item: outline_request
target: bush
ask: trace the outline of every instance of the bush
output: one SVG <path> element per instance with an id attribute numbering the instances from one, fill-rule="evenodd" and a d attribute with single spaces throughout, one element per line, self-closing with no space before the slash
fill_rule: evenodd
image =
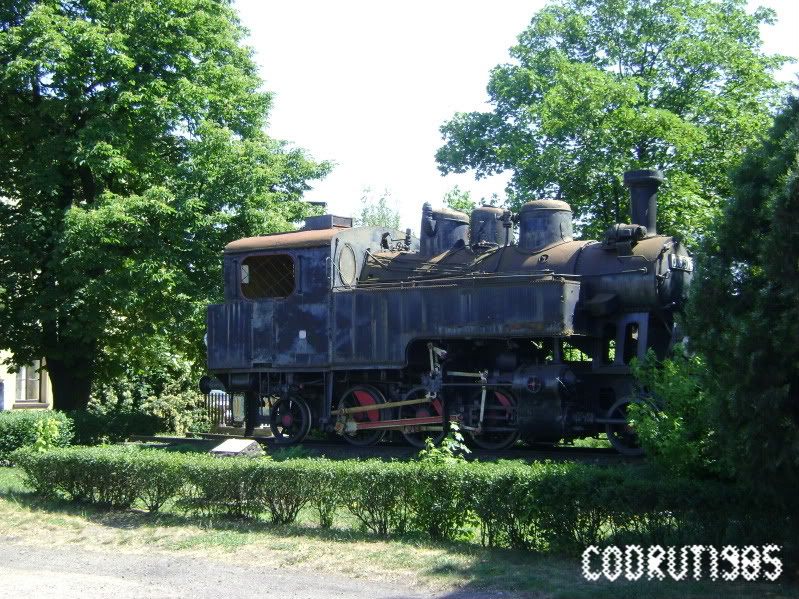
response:
<path id="1" fill-rule="evenodd" d="M 324 490 L 316 489 L 313 484 L 314 461 L 298 460 L 289 460 L 282 462 L 272 462 L 261 459 L 255 489 L 257 493 L 269 512 L 270 520 L 273 524 L 289 524 L 295 521 L 299 512 L 312 498 L 316 494 L 324 493 Z M 332 489 L 328 486 L 327 491 Z"/>
<path id="2" fill-rule="evenodd" d="M 571 463 L 538 463 L 531 466 L 515 463 L 473 464 L 456 461 L 396 462 L 299 459 L 276 462 L 268 458 L 221 457 L 128 447 L 66 447 L 40 452 L 31 447 L 15 450 L 11 459 L 24 471 L 28 484 L 38 493 L 124 509 L 139 500 L 150 511 L 158 511 L 167 501 L 176 500 L 176 508 L 205 515 L 252 518 L 264 515 L 274 524 L 291 524 L 306 505 L 315 509 L 321 527 L 331 527 L 336 509 L 345 508 L 365 529 L 382 536 L 418 531 L 432 538 L 449 539 L 467 535 L 470 522 L 479 524 L 483 545 L 579 555 L 589 545 L 609 544 L 668 545 L 712 544 L 716 546 L 779 543 L 789 547 L 789 531 L 796 525 L 790 516 L 764 512 L 747 488 L 720 481 L 665 477 L 660 470 L 644 467 L 602 467 Z"/>
<path id="3" fill-rule="evenodd" d="M 178 354 L 163 341 L 156 339 L 148 350 L 151 354 L 146 362 L 148 367 L 132 366 L 138 361 L 131 359 L 128 367 L 107 382 L 97 384 L 93 390 L 87 411 L 96 417 L 84 417 L 87 442 L 95 443 L 105 435 L 112 441 L 126 438 L 130 434 L 152 434 L 156 432 L 168 432 L 182 434 L 188 431 L 208 432 L 211 425 L 202 396 L 195 385 L 199 375 L 194 369 L 191 362 Z"/>
<path id="4" fill-rule="evenodd" d="M 119 508 L 129 507 L 138 496 L 137 480 L 134 475 L 134 456 L 140 451 L 136 448 L 118 446 L 97 448 L 74 447 L 57 449 L 42 453 L 26 448 L 18 450 L 12 455 L 12 461 L 25 472 L 27 483 L 38 493 L 48 496 L 64 495 L 74 501 L 85 501 L 105 506 Z"/>
<path id="5" fill-rule="evenodd" d="M 335 511 L 344 503 L 345 475 L 346 468 L 342 463 L 324 459 L 314 459 L 305 461 L 304 477 L 307 482 L 307 487 L 311 491 L 308 503 L 312 506 L 318 518 L 320 528 L 326 529 L 332 527 Z"/>
<path id="6" fill-rule="evenodd" d="M 468 499 L 464 491 L 467 467 L 465 463 L 454 462 L 437 464 L 426 462 L 420 462 L 416 470 L 415 483 L 412 487 L 410 508 L 412 513 L 411 527 L 424 533 L 435 539 L 454 539 L 460 534 L 469 517 Z"/>
<path id="7" fill-rule="evenodd" d="M 401 534 L 406 531 L 410 514 L 409 509 L 412 499 L 413 487 L 417 480 L 418 468 L 416 464 L 396 462 L 385 463 L 377 460 L 343 463 L 340 472 L 342 479 L 342 498 L 347 510 L 358 519 L 364 528 L 382 536 L 393 534 Z"/>
<path id="8" fill-rule="evenodd" d="M 134 479 L 134 485 L 138 492 L 138 497 L 150 512 L 157 512 L 167 501 L 182 495 L 187 481 L 184 454 L 154 450 L 140 451 L 134 460 L 132 475 Z"/>
<path id="9" fill-rule="evenodd" d="M 164 430 L 164 425 L 161 419 L 155 415 L 128 410 L 119 410 L 106 412 L 84 411 L 75 411 L 68 413 L 74 427 L 74 444 L 79 445 L 97 445 L 105 443 L 118 443 L 129 439 L 131 435 L 153 435 Z"/>
<path id="10" fill-rule="evenodd" d="M 187 483 L 178 504 L 184 509 L 207 516 L 224 515 L 242 518 L 252 518 L 265 511 L 266 505 L 263 496 L 263 465 L 268 462 L 268 458 L 223 458 L 209 455 L 186 455 L 183 467 Z"/>
<path id="11" fill-rule="evenodd" d="M 0 412 L 0 464 L 8 461 L 12 452 L 20 448 L 34 445 L 37 440 L 37 426 L 45 426 L 48 420 L 56 421 L 58 429 L 55 434 L 49 439 L 51 444 L 57 447 L 67 447 L 73 439 L 73 424 L 63 413 L 46 410 L 21 410 L 17 411 Z"/>
<path id="12" fill-rule="evenodd" d="M 491 547 L 501 546 L 522 547 L 529 546 L 526 540 L 531 536 L 525 529 L 525 525 L 518 517 L 518 508 L 513 499 L 513 490 L 518 487 L 520 482 L 530 471 L 529 467 L 521 465 L 500 464 L 470 464 L 464 485 L 469 504 L 479 523 L 482 544 Z"/>
<path id="13" fill-rule="evenodd" d="M 659 362 L 651 348 L 643 362 L 634 359 L 630 366 L 646 392 L 654 398 L 653 404 L 634 404 L 629 407 L 629 418 L 647 455 L 654 461 L 677 476 L 711 476 L 719 471 L 711 402 L 708 394 L 702 383 L 706 367 L 704 362 L 699 356 L 687 356 L 678 344 L 672 358 Z"/>

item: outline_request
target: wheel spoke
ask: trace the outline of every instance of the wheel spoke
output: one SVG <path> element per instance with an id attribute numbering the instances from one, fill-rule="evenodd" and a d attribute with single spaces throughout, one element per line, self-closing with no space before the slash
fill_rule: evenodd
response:
<path id="1" fill-rule="evenodd" d="M 339 402 L 338 409 L 377 405 L 385 403 L 385 398 L 379 390 L 371 386 L 359 385 L 346 390 Z M 385 429 L 369 429 L 342 433 L 343 437 L 351 444 L 357 446 L 368 446 L 379 442 L 385 435 Z M 390 419 L 390 409 L 375 409 L 342 416 L 340 420 L 344 422 L 351 421 L 358 423 L 377 422 Z"/>
<path id="2" fill-rule="evenodd" d="M 402 399 L 407 400 L 429 398 L 431 403 L 425 403 L 400 407 L 400 419 L 407 419 L 435 417 L 441 417 L 442 421 L 441 425 L 427 424 L 416 427 L 412 426 L 402 430 L 402 434 L 408 444 L 423 449 L 427 438 L 432 438 L 434 444 L 438 445 L 446 436 L 449 432 L 449 423 L 445 403 L 440 395 L 432 397 L 423 387 L 410 390 Z M 434 426 L 436 430 L 431 430 Z"/>
<path id="3" fill-rule="evenodd" d="M 466 439 L 473 445 L 482 449 L 491 450 L 501 450 L 510 446 L 520 437 L 517 422 L 517 406 L 515 398 L 509 393 L 503 390 L 493 391 L 489 390 L 486 395 L 481 432 L 467 431 Z M 476 405 L 476 415 L 470 419 L 470 424 L 476 426 L 479 422 L 479 406 L 482 399 L 481 394 L 477 394 L 472 403 Z"/>

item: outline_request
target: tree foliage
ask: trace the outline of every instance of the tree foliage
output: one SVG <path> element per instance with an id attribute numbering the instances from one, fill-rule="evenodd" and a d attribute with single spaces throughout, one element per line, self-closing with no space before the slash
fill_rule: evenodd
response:
<path id="1" fill-rule="evenodd" d="M 0 171 L 0 287 L 6 288 L 6 308 L 0 311 L 0 348 L 11 350 L 18 366 L 44 355 L 53 382 L 55 406 L 65 409 L 86 404 L 94 377 L 110 379 L 121 366 L 108 356 L 121 347 L 133 351 L 155 333 L 194 351 L 200 346 L 203 306 L 220 295 L 220 252 L 226 243 L 239 237 L 287 229 L 306 214 L 300 199 L 310 180 L 324 176 L 330 167 L 263 133 L 272 96 L 262 90 L 251 50 L 241 44 L 244 33 L 229 0 L 130 0 L 123 2 L 96 0 L 23 0 L 0 7 Z"/>
<path id="2" fill-rule="evenodd" d="M 363 190 L 361 200 L 361 209 L 359 214 L 355 219 L 356 226 L 376 226 L 396 229 L 400 229 L 400 214 L 393 206 L 394 201 L 388 188 L 381 193 L 377 195 L 368 187 Z"/>
<path id="3" fill-rule="evenodd" d="M 726 172 L 739 161 L 741 152 L 767 127 L 782 87 L 771 76 L 787 57 L 763 55 L 758 26 L 775 20 L 773 10 L 759 9 L 749 16 L 743 0 L 559 0 L 537 13 L 509 53 L 515 62 L 494 67 L 488 86 L 492 112 L 458 113 L 440 128 L 445 142 L 435 155 L 442 173 L 474 171 L 477 179 L 509 170 L 514 173 L 507 189 L 512 204 L 554 196 L 569 201 L 586 234 L 596 235 L 613 223 L 627 220 L 628 200 L 622 182 L 623 171 L 641 168 L 665 169 L 669 181 L 661 188 L 658 228 L 668 233 L 702 233 L 730 191 Z"/>
<path id="4" fill-rule="evenodd" d="M 477 203 L 471 199 L 471 192 L 460 189 L 458 185 L 454 185 L 453 188 L 445 193 L 443 198 L 444 204 L 447 208 L 469 214 L 477 207 Z"/>
<path id="5" fill-rule="evenodd" d="M 709 373 L 707 387 L 713 390 L 714 415 L 727 461 L 740 478 L 752 481 L 755 487 L 787 498 L 796 509 L 799 496 L 799 312 L 799 232 L 796 225 L 799 201 L 799 98 L 791 97 L 762 143 L 748 153 L 732 179 L 736 193 L 701 247 L 687 312 L 686 326 L 692 349 L 705 355 Z"/>

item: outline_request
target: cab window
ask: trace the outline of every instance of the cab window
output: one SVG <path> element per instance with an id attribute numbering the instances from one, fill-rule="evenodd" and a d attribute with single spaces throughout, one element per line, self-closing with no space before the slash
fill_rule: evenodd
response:
<path id="1" fill-rule="evenodd" d="M 280 298 L 288 297 L 295 290 L 295 263 L 292 257 L 286 254 L 277 255 L 261 255 L 249 256 L 242 261 L 241 268 L 241 286 L 242 294 L 246 299 Z"/>

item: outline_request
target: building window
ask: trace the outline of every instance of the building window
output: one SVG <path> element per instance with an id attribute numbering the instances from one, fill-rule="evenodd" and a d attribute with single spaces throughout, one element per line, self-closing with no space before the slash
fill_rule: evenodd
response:
<path id="1" fill-rule="evenodd" d="M 41 364 L 41 360 L 35 360 L 32 364 L 21 368 L 17 373 L 16 398 L 17 401 L 41 401 L 42 396 L 41 389 L 41 375 L 40 370 Z"/>
<path id="2" fill-rule="evenodd" d="M 284 254 L 277 255 L 265 255 L 249 256 L 243 260 L 241 268 L 241 287 L 243 296 L 248 299 L 275 298 L 284 298 L 292 294 L 295 284 L 295 263 L 291 256 Z"/>

